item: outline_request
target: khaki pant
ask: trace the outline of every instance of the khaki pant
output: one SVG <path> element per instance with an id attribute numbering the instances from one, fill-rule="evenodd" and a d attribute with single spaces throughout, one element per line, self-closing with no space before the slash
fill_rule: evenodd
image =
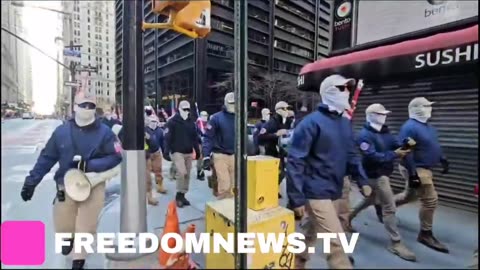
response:
<path id="1" fill-rule="evenodd" d="M 175 167 L 176 173 L 175 175 L 177 192 L 183 193 L 187 193 L 189 189 L 190 173 L 192 166 L 192 153 L 184 154 L 176 152 L 172 154 L 172 161 Z"/>
<path id="2" fill-rule="evenodd" d="M 104 205 L 105 195 L 105 183 L 100 183 L 93 188 L 89 197 L 84 202 L 77 202 L 71 199 L 65 191 L 65 201 L 59 202 L 57 198 L 54 201 L 53 212 L 55 229 L 56 233 L 88 233 L 95 234 L 97 229 L 98 217 Z M 73 249 L 73 260 L 82 260 L 86 258 L 87 254 L 83 248 L 81 253 L 75 253 Z M 65 189 L 62 186 L 61 189 Z"/>
<path id="3" fill-rule="evenodd" d="M 350 203 L 349 196 L 351 189 L 351 184 L 349 175 L 344 177 L 344 182 L 342 190 L 342 196 L 340 199 L 333 201 L 334 206 L 341 224 L 344 231 L 349 231 L 350 229 L 349 223 L 350 207 Z"/>
<path id="4" fill-rule="evenodd" d="M 371 196 L 362 200 L 359 205 L 357 205 L 352 213 L 351 218 L 353 219 L 358 213 L 367 208 L 371 205 L 378 204 L 382 206 L 382 213 L 384 226 L 388 233 L 392 241 L 400 241 L 401 238 L 397 224 L 396 213 L 396 205 L 393 192 L 391 188 L 389 176 L 382 176 L 376 179 L 370 179 L 370 184 L 373 191 Z"/>
<path id="5" fill-rule="evenodd" d="M 155 183 L 158 185 L 162 185 L 163 181 L 162 168 L 162 161 L 163 157 L 160 151 L 155 153 L 151 154 L 149 158 L 147 160 L 147 171 L 146 175 L 147 187 L 147 192 L 151 192 L 152 190 L 152 186 L 151 182 L 152 182 L 151 176 L 152 172 L 155 176 Z"/>
<path id="6" fill-rule="evenodd" d="M 421 207 L 419 213 L 419 217 L 421 224 L 421 230 L 429 231 L 432 230 L 433 221 L 435 209 L 436 209 L 438 200 L 438 195 L 435 189 L 433 182 L 433 175 L 432 171 L 427 169 L 421 168 L 417 168 L 417 173 L 419 177 L 421 182 L 421 186 L 417 189 L 412 189 L 408 187 L 408 170 L 403 166 L 399 164 L 399 171 L 402 176 L 405 180 L 405 190 L 401 193 L 399 193 L 394 196 L 397 208 L 404 204 L 414 201 L 419 197 L 421 202 Z"/>
<path id="7" fill-rule="evenodd" d="M 170 174 L 170 178 L 171 180 L 175 180 L 176 172 L 175 164 L 172 161 L 169 173 Z"/>
<path id="8" fill-rule="evenodd" d="M 308 200 L 307 204 L 305 205 L 308 216 L 308 220 L 303 227 L 305 231 L 305 243 L 307 247 L 304 252 L 298 255 L 299 258 L 308 261 L 309 259 L 308 247 L 314 247 L 317 239 L 317 233 L 344 233 L 343 229 L 333 202 L 330 200 Z M 340 241 L 338 237 L 330 240 L 330 253 L 326 255 L 327 263 L 330 269 L 352 269 L 352 266 L 348 257 L 344 252 Z"/>
<path id="9" fill-rule="evenodd" d="M 213 156 L 213 162 L 217 178 L 218 192 L 217 198 L 222 199 L 228 197 L 232 197 L 232 188 L 234 187 L 235 175 L 235 155 L 228 155 L 224 154 L 214 153 Z"/>

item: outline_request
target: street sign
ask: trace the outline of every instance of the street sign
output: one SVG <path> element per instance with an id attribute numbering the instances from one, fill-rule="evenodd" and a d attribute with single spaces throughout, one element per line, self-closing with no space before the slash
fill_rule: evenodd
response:
<path id="1" fill-rule="evenodd" d="M 80 86 L 80 83 L 72 82 L 67 82 L 69 81 L 65 82 L 65 86 L 78 87 Z"/>
<path id="2" fill-rule="evenodd" d="M 97 67 L 86 66 L 82 66 L 76 69 L 79 71 L 82 72 L 97 72 Z"/>
<path id="3" fill-rule="evenodd" d="M 76 57 L 80 58 L 81 56 L 81 52 L 79 51 L 69 49 L 65 48 L 64 48 L 63 52 L 64 56 L 69 56 Z"/>

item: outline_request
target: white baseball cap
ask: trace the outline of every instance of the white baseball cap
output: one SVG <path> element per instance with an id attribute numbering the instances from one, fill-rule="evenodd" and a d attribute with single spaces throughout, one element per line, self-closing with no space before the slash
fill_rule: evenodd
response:
<path id="1" fill-rule="evenodd" d="M 430 106 L 435 103 L 428 100 L 424 97 L 417 97 L 413 99 L 409 102 L 408 108 L 424 106 Z"/>
<path id="2" fill-rule="evenodd" d="M 182 109 L 190 109 L 190 103 L 188 101 L 184 100 L 179 103 L 179 108 Z"/>
<path id="3" fill-rule="evenodd" d="M 96 100 L 94 96 L 90 94 L 83 91 L 81 92 L 80 92 L 76 95 L 74 100 L 75 104 L 90 103 L 92 103 L 96 105 Z"/>
<path id="4" fill-rule="evenodd" d="M 282 109 L 288 109 L 289 107 L 288 103 L 287 103 L 284 101 L 281 101 L 277 102 L 275 106 L 275 110 Z"/>
<path id="5" fill-rule="evenodd" d="M 329 76 L 323 80 L 320 86 L 320 93 L 321 95 L 334 86 L 338 86 L 347 85 L 351 87 L 355 86 L 356 82 L 356 80 L 351 78 L 346 78 L 340 75 L 336 74 Z"/>
<path id="6" fill-rule="evenodd" d="M 373 113 L 386 115 L 391 113 L 391 111 L 386 110 L 384 106 L 382 104 L 376 103 L 375 104 L 371 104 L 371 105 L 367 107 L 366 112 L 366 114 L 370 114 Z"/>
<path id="7" fill-rule="evenodd" d="M 225 97 L 225 103 L 234 104 L 235 102 L 235 97 L 234 92 L 230 92 L 226 94 Z"/>

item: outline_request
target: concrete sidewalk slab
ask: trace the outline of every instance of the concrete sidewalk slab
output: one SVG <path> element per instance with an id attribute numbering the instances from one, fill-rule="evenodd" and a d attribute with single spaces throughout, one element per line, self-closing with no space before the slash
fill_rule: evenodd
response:
<path id="1" fill-rule="evenodd" d="M 397 214 L 400 231 L 404 242 L 417 256 L 417 262 L 410 262 L 402 260 L 388 251 L 389 240 L 383 224 L 379 223 L 375 214 L 373 206 L 359 214 L 353 222 L 353 226 L 360 234 L 354 254 L 356 269 L 371 268 L 408 269 L 438 269 L 465 268 L 471 263 L 474 250 L 478 247 L 478 214 L 439 205 L 435 214 L 434 225 L 434 235 L 450 249 L 450 254 L 443 254 L 430 249 L 417 242 L 416 238 L 419 230 L 418 203 L 413 203 L 400 207 Z M 196 181 L 196 173 L 194 165 L 191 174 L 190 190 L 187 197 L 193 205 L 178 210 L 182 231 L 190 222 L 195 224 L 197 233 L 205 231 L 204 215 L 205 203 L 214 199 L 206 181 Z M 166 205 L 175 197 L 175 182 L 168 179 L 169 162 L 164 162 L 165 185 L 168 190 L 168 194 L 155 194 L 160 203 L 158 206 L 148 206 L 148 222 L 157 234 L 161 234 L 164 223 Z M 102 255 L 97 254 L 89 257 L 88 268 L 125 269 L 159 269 L 157 258 L 157 253 L 145 256 L 138 260 L 127 262 L 116 262 L 105 260 Z M 99 222 L 99 232 L 115 232 L 119 230 L 120 201 L 118 197 L 107 206 Z M 322 244 L 319 240 L 316 245 L 317 254 L 312 254 L 311 260 L 307 263 L 307 268 L 328 268 L 322 252 Z M 352 207 L 361 200 L 361 196 L 357 188 L 353 188 L 351 195 L 351 203 Z M 205 256 L 201 254 L 194 254 L 192 259 L 202 267 L 205 267 Z M 281 205 L 286 206 L 286 199 L 279 200 Z M 282 183 L 281 190 L 285 194 L 285 183 Z M 297 231 L 301 231 L 297 223 Z"/>

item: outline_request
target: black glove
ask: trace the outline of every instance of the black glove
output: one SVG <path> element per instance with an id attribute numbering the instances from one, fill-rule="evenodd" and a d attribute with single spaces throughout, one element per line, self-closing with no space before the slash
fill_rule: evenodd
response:
<path id="1" fill-rule="evenodd" d="M 86 161 L 81 158 L 81 159 L 77 161 L 78 160 L 73 160 L 70 164 L 70 168 L 73 168 L 78 169 L 84 172 L 86 171 Z"/>
<path id="2" fill-rule="evenodd" d="M 164 159 L 170 162 L 171 162 L 170 152 L 169 154 L 169 152 L 165 152 L 163 155 Z"/>
<path id="3" fill-rule="evenodd" d="M 412 176 L 409 176 L 409 180 L 408 185 L 410 188 L 414 188 L 414 189 L 419 187 L 421 186 L 421 182 L 417 174 L 416 174 Z"/>
<path id="4" fill-rule="evenodd" d="M 33 185 L 24 184 L 21 191 L 21 196 L 24 201 L 30 201 L 33 196 L 35 188 L 35 186 Z"/>
<path id="5" fill-rule="evenodd" d="M 449 163 L 447 159 L 443 158 L 441 160 L 441 164 L 443 168 L 442 173 L 443 174 L 447 174 L 449 171 Z"/>
<path id="6" fill-rule="evenodd" d="M 209 157 L 207 157 L 203 159 L 203 169 L 206 171 L 210 171 L 211 169 L 211 162 Z"/>

